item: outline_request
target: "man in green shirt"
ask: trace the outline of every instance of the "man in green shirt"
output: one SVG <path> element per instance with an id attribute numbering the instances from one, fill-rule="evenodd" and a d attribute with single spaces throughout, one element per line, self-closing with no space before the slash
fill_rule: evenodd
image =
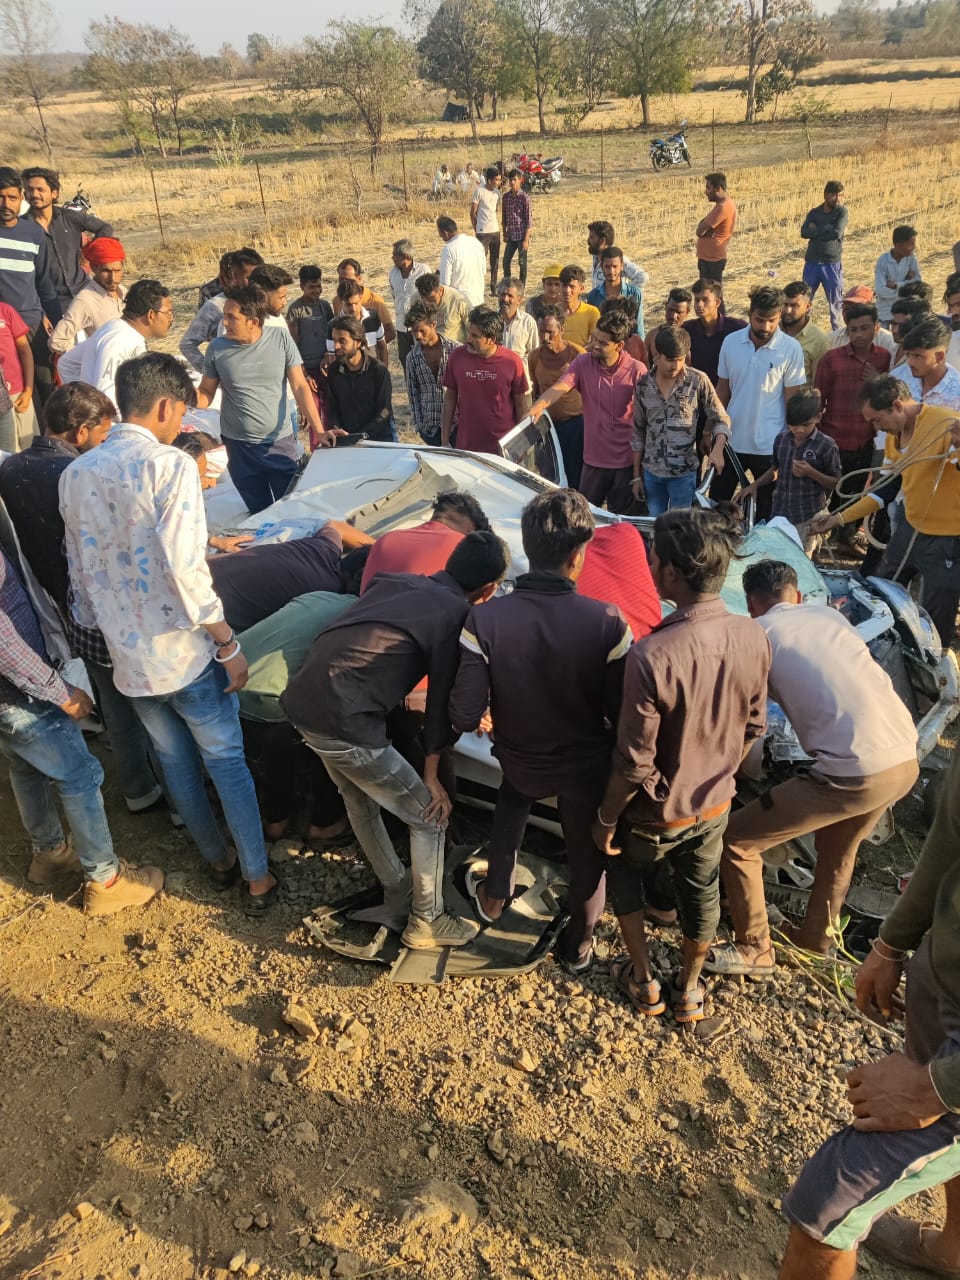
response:
<path id="1" fill-rule="evenodd" d="M 348 554 L 342 565 L 350 567 L 352 593 L 317 591 L 297 596 L 282 608 L 237 636 L 248 662 L 249 678 L 239 695 L 245 754 L 257 788 L 266 839 L 280 840 L 304 797 L 311 797 L 312 808 L 306 841 L 327 842 L 350 834 L 341 797 L 320 760 L 287 720 L 279 700 L 289 681 L 297 674 L 316 636 L 356 600 L 367 549 Z"/>
<path id="2" fill-rule="evenodd" d="M 909 1269 L 951 1277 L 960 1277 L 960 751 L 955 750 L 951 771 L 918 864 L 898 902 L 882 924 L 873 948 L 856 976 L 857 1007 L 879 1020 L 888 1017 L 909 951 L 904 1051 L 858 1067 L 846 1079 L 854 1119 L 849 1127 L 833 1135 L 807 1163 L 784 1201 L 784 1212 L 792 1224 L 780 1280 L 851 1280 L 856 1271 L 858 1246 L 863 1243 L 875 1254 Z M 946 1220 L 941 1231 L 887 1210 L 923 1190 L 946 1184 Z"/>

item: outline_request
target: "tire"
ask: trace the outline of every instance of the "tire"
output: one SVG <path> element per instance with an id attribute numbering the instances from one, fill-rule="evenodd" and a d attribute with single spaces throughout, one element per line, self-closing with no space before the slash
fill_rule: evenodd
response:
<path id="1" fill-rule="evenodd" d="M 686 162 L 689 165 L 687 166 L 692 168 L 692 162 L 689 150 L 687 148 L 683 148 L 683 157 Z"/>
<path id="2" fill-rule="evenodd" d="M 652 163 L 655 170 L 661 171 L 670 166 L 670 161 L 667 155 L 662 151 L 656 151 L 651 157 Z"/>

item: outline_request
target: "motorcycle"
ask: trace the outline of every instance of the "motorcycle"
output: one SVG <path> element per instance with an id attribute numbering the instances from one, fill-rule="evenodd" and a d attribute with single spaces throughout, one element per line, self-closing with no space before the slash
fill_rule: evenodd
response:
<path id="1" fill-rule="evenodd" d="M 70 210 L 82 213 L 90 213 L 93 209 L 90 201 L 83 191 L 82 187 L 78 187 L 77 191 L 71 200 L 64 205 L 64 208 Z"/>
<path id="2" fill-rule="evenodd" d="M 678 131 L 666 139 L 656 138 L 650 143 L 650 158 L 654 168 L 659 171 L 683 162 L 692 168 L 692 162 L 685 138 L 686 120 L 683 120 Z"/>
<path id="3" fill-rule="evenodd" d="M 523 177 L 522 188 L 529 193 L 548 193 L 561 181 L 564 158 L 560 156 L 543 160 L 540 155 L 531 155 L 523 153 L 515 157 L 515 162 Z"/>

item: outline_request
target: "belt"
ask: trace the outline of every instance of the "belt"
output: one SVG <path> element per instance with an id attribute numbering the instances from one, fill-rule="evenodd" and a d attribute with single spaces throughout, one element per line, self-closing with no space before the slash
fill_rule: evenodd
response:
<path id="1" fill-rule="evenodd" d="M 674 830 L 683 829 L 694 825 L 699 822 L 710 821 L 723 815 L 730 807 L 731 801 L 726 801 L 696 816 L 663 822 L 649 822 L 646 826 L 659 830 Z"/>

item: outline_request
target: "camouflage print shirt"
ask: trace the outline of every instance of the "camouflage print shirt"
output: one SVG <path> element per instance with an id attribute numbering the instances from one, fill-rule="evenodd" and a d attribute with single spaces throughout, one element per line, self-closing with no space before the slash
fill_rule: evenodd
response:
<path id="1" fill-rule="evenodd" d="M 665 400 L 658 385 L 654 368 L 638 379 L 634 395 L 634 427 L 632 439 L 633 452 L 643 453 L 643 467 L 654 475 L 666 478 L 690 474 L 698 468 L 697 447 L 698 436 L 704 433 L 708 436 L 721 433 L 729 438 L 730 428 L 728 416 L 710 380 L 700 371 L 687 366 Z"/>

